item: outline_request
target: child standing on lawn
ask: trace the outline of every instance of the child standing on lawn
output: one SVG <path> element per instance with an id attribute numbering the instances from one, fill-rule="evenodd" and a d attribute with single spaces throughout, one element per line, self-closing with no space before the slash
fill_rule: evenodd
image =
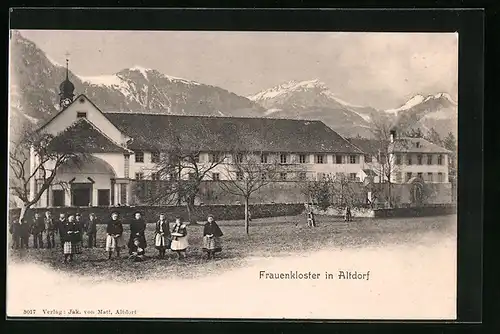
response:
<path id="1" fill-rule="evenodd" d="M 134 219 L 130 222 L 130 235 L 128 244 L 129 252 L 129 256 L 132 252 L 132 249 L 134 245 L 134 239 L 137 238 L 140 240 L 141 244 L 141 248 L 146 248 L 147 244 L 146 243 L 145 233 L 146 227 L 146 223 L 142 217 L 142 216 L 141 212 L 137 211 L 134 215 Z"/>
<path id="2" fill-rule="evenodd" d="M 20 247 L 21 249 L 25 248 L 28 249 L 29 247 L 29 243 L 30 227 L 27 221 L 26 221 L 24 217 L 20 222 L 19 231 L 19 235 L 21 244 Z"/>
<path id="3" fill-rule="evenodd" d="M 45 224 L 46 234 L 47 247 L 48 249 L 55 248 L 55 235 L 57 228 L 56 224 L 53 219 L 50 211 L 46 211 L 44 220 Z"/>
<path id="4" fill-rule="evenodd" d="M 187 227 L 185 223 L 181 223 L 181 218 L 176 216 L 176 220 L 171 233 L 173 239 L 171 243 L 171 250 L 176 252 L 179 260 L 186 257 L 186 250 L 189 246 L 187 236 Z"/>
<path id="5" fill-rule="evenodd" d="M 21 232 L 21 226 L 18 220 L 14 220 L 10 225 L 9 230 L 12 236 L 12 249 L 17 249 L 20 247 L 21 243 L 21 235 L 20 230 Z"/>
<path id="6" fill-rule="evenodd" d="M 43 233 L 45 230 L 45 224 L 44 220 L 37 211 L 34 215 L 34 218 L 32 222 L 30 232 L 33 236 L 33 245 L 35 249 L 39 248 L 43 248 Z"/>
<path id="7" fill-rule="evenodd" d="M 92 248 L 97 246 L 96 238 L 97 234 L 97 222 L 96 217 L 94 213 L 90 213 L 86 231 L 85 231 L 88 237 L 88 245 L 87 243 L 88 248 Z"/>
<path id="8" fill-rule="evenodd" d="M 60 213 L 59 216 L 59 218 L 57 222 L 57 230 L 59 234 L 60 243 L 62 250 L 64 247 L 64 243 L 63 226 L 67 223 L 66 220 L 66 216 L 64 213 Z"/>
<path id="9" fill-rule="evenodd" d="M 207 254 L 207 259 L 215 258 L 215 253 L 222 252 L 222 247 L 220 238 L 223 234 L 217 223 L 215 221 L 213 215 L 208 215 L 207 222 L 204 226 L 203 237 L 203 249 Z"/>
<path id="10" fill-rule="evenodd" d="M 169 225 L 165 218 L 165 214 L 161 213 L 155 227 L 155 246 L 159 252 L 159 258 L 161 259 L 165 258 L 165 254 L 166 250 L 170 248 L 171 242 L 171 235 Z"/>
<path id="11" fill-rule="evenodd" d="M 106 242 L 106 250 L 108 253 L 108 259 L 111 259 L 113 251 L 116 251 L 116 257 L 120 259 L 120 250 L 125 244 L 123 236 L 123 224 L 119 221 L 117 212 L 113 212 L 111 216 L 111 220 L 108 222 L 106 231 L 107 235 Z"/>
<path id="12" fill-rule="evenodd" d="M 67 263 L 69 257 L 69 262 L 73 261 L 74 254 L 80 254 L 81 250 L 80 233 L 81 233 L 78 222 L 76 223 L 73 215 L 70 215 L 64 225 L 62 225 L 63 241 L 64 241 L 63 248 L 64 259 L 64 263 Z"/>

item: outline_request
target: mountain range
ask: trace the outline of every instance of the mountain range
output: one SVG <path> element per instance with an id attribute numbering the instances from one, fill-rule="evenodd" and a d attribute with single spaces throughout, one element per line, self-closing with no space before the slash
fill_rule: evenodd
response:
<path id="1" fill-rule="evenodd" d="M 222 88 L 163 74 L 156 70 L 135 66 L 120 71 L 116 74 L 91 77 L 83 77 L 70 72 L 69 78 L 75 86 L 75 94 L 85 93 L 103 112 L 112 111 L 214 116 L 288 118 L 301 119 L 319 119 L 342 135 L 348 137 L 356 136 L 371 137 L 374 120 L 381 118 L 406 128 L 420 127 L 424 130 L 434 128 L 443 137 L 450 131 L 457 134 L 457 105 L 448 93 L 443 93 L 427 96 L 416 95 L 405 104 L 397 108 L 388 110 L 378 110 L 369 106 L 360 106 L 346 102 L 338 97 L 319 79 L 287 82 L 246 97 L 240 96 Z M 36 44 L 25 38 L 18 32 L 12 32 L 11 40 L 10 93 L 10 120 L 11 136 L 15 138 L 17 129 L 43 122 L 59 112 L 58 97 L 59 84 L 65 79 L 66 68 L 50 59 Z"/>

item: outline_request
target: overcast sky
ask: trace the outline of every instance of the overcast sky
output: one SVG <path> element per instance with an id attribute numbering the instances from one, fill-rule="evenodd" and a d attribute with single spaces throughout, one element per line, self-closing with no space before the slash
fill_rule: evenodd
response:
<path id="1" fill-rule="evenodd" d="M 340 98 L 351 103 L 371 106 L 382 109 L 395 108 L 416 94 L 426 95 L 445 91 L 457 99 L 458 65 L 458 35 L 438 33 L 342 33 L 320 32 L 198 32 L 164 31 L 158 32 L 122 31 L 21 31 L 22 35 L 33 41 L 55 61 L 64 64 L 65 54 L 70 53 L 70 69 L 78 75 L 87 76 L 111 74 L 136 65 L 156 69 L 163 73 L 221 87 L 240 95 L 249 95 L 289 80 L 301 80 L 320 79 Z"/>

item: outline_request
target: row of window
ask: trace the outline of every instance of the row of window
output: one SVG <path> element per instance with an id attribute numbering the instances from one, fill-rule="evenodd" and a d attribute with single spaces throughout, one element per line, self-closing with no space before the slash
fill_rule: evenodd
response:
<path id="1" fill-rule="evenodd" d="M 407 172 L 405 175 L 405 182 L 407 182 L 414 177 L 417 177 L 427 182 L 445 182 L 445 174 L 440 172 L 438 173 L 433 173 L 431 172 L 427 173 L 423 173 L 421 172 L 417 173 Z M 396 172 L 395 174 L 396 182 L 401 183 L 402 181 L 402 173 L 400 172 Z M 435 174 L 437 174 L 437 179 L 435 179 Z"/>
<path id="2" fill-rule="evenodd" d="M 327 163 L 327 155 L 323 154 L 318 154 L 314 156 L 314 163 L 319 164 L 323 164 Z M 134 154 L 136 163 L 144 163 L 144 152 L 140 151 L 136 151 Z M 208 162 L 218 162 L 224 157 L 217 153 L 211 153 L 209 156 Z M 279 159 L 280 164 L 286 164 L 291 162 L 291 158 L 289 154 L 280 154 Z M 160 152 L 152 152 L 150 160 L 151 163 L 160 163 Z M 303 154 L 298 154 L 298 163 L 309 163 L 309 155 Z M 355 155 L 349 155 L 348 158 L 348 163 L 353 164 L 359 163 L 359 158 Z M 344 164 L 343 155 L 335 155 L 333 163 L 338 164 Z M 261 154 L 260 159 L 261 163 L 270 163 L 269 154 Z M 234 156 L 235 163 L 243 163 L 244 159 L 243 154 L 238 154 Z M 200 158 L 198 154 L 192 158 L 194 158 L 196 163 L 200 162 Z"/>
<path id="3" fill-rule="evenodd" d="M 416 161 L 412 155 L 406 155 L 406 164 L 409 165 L 417 164 L 418 165 L 424 165 L 424 155 L 416 155 Z M 429 165 L 433 165 L 434 161 L 433 154 L 425 154 L 426 160 L 425 164 Z M 403 155 L 399 154 L 395 154 L 395 165 L 403 165 Z M 443 155 L 437 155 L 437 165 L 444 165 L 444 160 Z M 387 156 L 383 154 L 379 154 L 379 160 L 382 164 L 386 162 Z M 372 155 L 365 155 L 365 162 L 370 163 L 372 162 Z"/>
<path id="4" fill-rule="evenodd" d="M 417 165 L 423 165 L 424 156 L 420 154 L 416 156 L 416 161 L 414 161 L 413 156 L 411 155 L 407 155 L 406 164 L 408 165 L 412 165 L 416 162 Z M 433 154 L 429 154 L 427 155 L 426 156 L 426 164 L 428 165 L 432 165 L 434 160 L 433 156 L 435 156 Z M 396 154 L 396 164 L 401 166 L 402 162 L 402 155 L 398 154 Z M 437 155 L 437 164 L 439 165 L 443 165 L 443 155 Z"/>
<path id="5" fill-rule="evenodd" d="M 298 180 L 307 180 L 307 173 L 305 172 L 292 173 L 286 172 L 281 172 L 277 174 L 279 180 L 288 180 L 292 179 L 295 174 Z M 360 181 L 356 173 L 350 173 L 346 176 L 352 181 Z M 211 180 L 216 181 L 221 180 L 220 173 L 215 172 L 211 174 Z M 144 172 L 138 172 L 134 175 L 136 180 L 144 180 Z M 244 175 L 240 172 L 235 172 L 235 180 L 244 180 Z M 160 180 L 159 173 L 151 173 L 151 180 Z M 325 173 L 318 173 L 318 180 L 322 180 L 326 178 L 329 174 Z M 268 173 L 262 173 L 260 177 L 264 180 L 270 179 Z M 176 174 L 167 174 L 167 180 L 172 180 L 176 178 Z M 188 178 L 194 177 L 194 174 L 188 174 Z M 346 175 L 343 173 L 337 173 L 339 174 Z"/>
<path id="6" fill-rule="evenodd" d="M 440 172 L 436 173 L 428 172 L 430 173 L 413 173 L 409 172 L 405 174 L 405 182 L 407 182 L 413 177 L 418 177 L 422 179 L 427 182 L 445 182 L 445 174 Z M 352 181 L 360 181 L 356 173 L 350 173 L 346 174 L 342 173 L 337 173 L 347 176 L 348 179 Z M 287 180 L 291 178 L 292 173 L 280 172 L 279 177 L 280 180 Z M 297 173 L 297 178 L 300 180 L 305 180 L 307 177 L 306 171 Z M 395 173 L 396 182 L 401 183 L 403 174 L 400 171 Z M 134 175 L 136 180 L 144 180 L 144 172 L 138 172 Z M 220 180 L 220 173 L 215 173 L 215 172 L 211 174 L 211 179 L 215 181 Z M 160 180 L 160 177 L 158 173 L 151 173 L 151 180 Z M 243 174 L 239 172 L 236 172 L 235 177 L 238 180 L 243 180 L 244 178 Z M 318 180 L 324 179 L 329 175 L 326 173 L 318 173 Z M 170 174 L 167 176 L 167 180 L 171 180 L 176 178 L 176 174 Z M 267 179 L 270 177 L 265 173 L 261 174 L 262 179 Z M 189 177 L 194 177 L 194 174 L 189 174 Z M 434 174 L 438 175 L 436 180 Z"/>

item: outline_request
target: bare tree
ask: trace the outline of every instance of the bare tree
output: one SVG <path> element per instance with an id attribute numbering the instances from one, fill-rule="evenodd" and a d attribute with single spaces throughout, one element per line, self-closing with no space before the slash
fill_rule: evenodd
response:
<path id="1" fill-rule="evenodd" d="M 60 167 L 65 164 L 71 164 L 78 166 L 85 159 L 85 154 L 72 152 L 56 152 L 49 146 L 54 137 L 50 134 L 32 131 L 24 134 L 19 142 L 11 142 L 9 150 L 9 165 L 11 174 L 10 183 L 10 191 L 22 201 L 22 205 L 19 220 L 24 219 L 27 211 L 35 204 L 39 201 L 44 192 L 48 190 L 51 185 L 56 184 L 56 176 Z M 64 187 L 67 185 L 63 182 L 59 180 L 57 183 Z M 35 189 L 29 188 L 35 183 Z M 34 152 L 33 156 L 30 152 Z"/>
<path id="2" fill-rule="evenodd" d="M 340 207 L 345 207 L 346 205 L 353 206 L 356 202 L 356 193 L 353 188 L 353 184 L 352 180 L 348 178 L 345 174 L 339 174 L 334 177 L 332 181 L 333 191 L 332 190 L 333 196 L 333 203 Z"/>
<path id="3" fill-rule="evenodd" d="M 376 168 L 378 169 L 377 173 L 379 176 L 379 182 L 383 183 L 387 182 L 388 188 L 388 196 L 387 200 L 390 207 L 393 207 L 392 188 L 392 176 L 400 170 L 399 160 L 397 162 L 397 156 L 391 148 L 391 133 L 394 128 L 389 120 L 383 118 L 373 121 L 372 131 L 375 139 L 378 143 L 377 161 Z"/>
<path id="4" fill-rule="evenodd" d="M 326 176 L 318 180 L 312 180 L 304 181 L 303 186 L 303 191 L 306 196 L 311 203 L 318 205 L 319 209 L 325 210 L 332 205 L 334 196 L 333 192 L 334 188 L 334 179 L 328 175 L 324 175 Z"/>
<path id="5" fill-rule="evenodd" d="M 325 210 L 329 207 L 334 206 L 341 208 L 347 205 L 351 206 L 356 204 L 356 193 L 352 186 L 353 182 L 348 177 L 341 173 L 334 176 L 330 175 L 326 175 L 319 180 L 313 181 L 308 181 L 304 183 L 304 192 L 320 209 Z"/>
<path id="6" fill-rule="evenodd" d="M 232 163 L 225 165 L 224 176 L 224 180 L 219 181 L 219 186 L 226 192 L 243 198 L 245 206 L 245 232 L 249 235 L 249 204 L 251 196 L 260 189 L 276 179 L 276 175 L 280 167 L 276 161 L 265 163 L 261 162 L 260 154 L 256 153 L 252 153 L 232 152 Z"/>
<path id="7" fill-rule="evenodd" d="M 174 148 L 164 154 L 159 154 L 159 159 L 156 170 L 149 173 L 150 180 L 138 181 L 135 192 L 141 196 L 143 201 L 150 205 L 169 204 L 186 205 L 189 222 L 193 219 L 192 213 L 195 207 L 195 200 L 199 193 L 202 181 L 208 178 L 210 172 L 212 171 L 226 159 L 226 154 L 222 152 L 213 152 L 209 153 L 208 161 L 201 161 L 201 154 L 204 147 L 203 142 L 194 143 L 184 143 L 178 135 L 175 139 Z"/>

